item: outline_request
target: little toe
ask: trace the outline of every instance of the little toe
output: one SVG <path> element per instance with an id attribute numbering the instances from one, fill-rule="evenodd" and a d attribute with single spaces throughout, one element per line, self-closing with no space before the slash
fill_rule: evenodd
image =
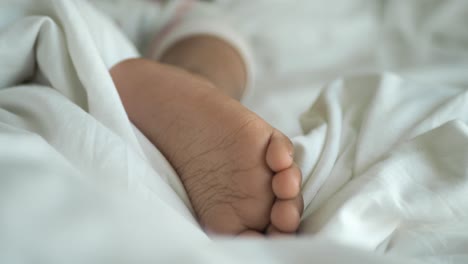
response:
<path id="1" fill-rule="evenodd" d="M 281 200 L 277 199 L 273 206 L 271 211 L 271 215 L 270 219 L 275 228 L 282 232 L 289 233 L 293 233 L 298 229 L 303 208 L 303 200 L 301 194 L 294 199 L 286 200 Z"/>
<path id="2" fill-rule="evenodd" d="M 275 129 L 271 137 L 269 145 L 267 149 L 266 157 L 266 161 L 271 170 L 278 172 L 288 168 L 292 165 L 293 161 L 293 147 L 292 143 L 288 138 Z"/>
<path id="3" fill-rule="evenodd" d="M 299 195 L 301 186 L 302 177 L 301 172 L 297 165 L 293 164 L 291 167 L 279 172 L 273 177 L 272 182 L 272 188 L 274 193 L 277 198 L 282 199 L 292 199 Z"/>

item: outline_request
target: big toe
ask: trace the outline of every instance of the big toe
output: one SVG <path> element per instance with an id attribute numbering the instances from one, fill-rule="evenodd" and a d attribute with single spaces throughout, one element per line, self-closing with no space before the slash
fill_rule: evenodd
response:
<path id="1" fill-rule="evenodd" d="M 296 232 L 299 226 L 302 212 L 303 208 L 303 199 L 301 195 L 300 195 L 293 199 L 283 200 L 277 199 L 274 204 L 272 208 L 271 215 L 271 223 L 274 227 L 274 228 L 280 232 L 287 233 L 292 233 Z"/>
<path id="2" fill-rule="evenodd" d="M 286 169 L 290 167 L 293 163 L 293 146 L 291 141 L 284 135 L 280 131 L 274 130 L 269 143 L 267 150 L 266 157 L 266 161 L 271 170 L 278 172 Z"/>

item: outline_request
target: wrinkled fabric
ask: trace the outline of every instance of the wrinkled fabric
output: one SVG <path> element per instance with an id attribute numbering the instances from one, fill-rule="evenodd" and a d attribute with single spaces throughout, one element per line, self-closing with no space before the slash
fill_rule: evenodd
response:
<path id="1" fill-rule="evenodd" d="M 468 88 L 436 86 L 406 80 L 391 74 L 349 77 L 333 82 L 325 88 L 312 108 L 300 118 L 305 135 L 294 138 L 299 163 L 304 173 L 303 194 L 306 206 L 301 232 L 316 235 L 368 250 L 440 261 L 451 259 L 467 260 L 468 256 L 468 200 L 465 195 L 468 191 Z"/>
<path id="2" fill-rule="evenodd" d="M 287 91 L 278 89 L 287 85 L 302 98 L 281 108 L 283 112 L 272 122 L 282 129 L 282 125 L 301 122 L 302 131 L 295 130 L 296 159 L 304 173 L 303 192 L 306 207 L 301 228 L 302 237 L 274 240 L 208 238 L 198 226 L 180 182 L 167 161 L 129 121 L 108 72 L 111 66 L 124 59 L 139 56 L 137 49 L 113 22 L 84 1 L 56 0 L 11 0 L 0 4 L 0 143 L 0 263 L 238 263 L 419 263 L 465 263 L 467 248 L 466 224 L 467 211 L 466 184 L 467 168 L 466 88 L 463 75 L 451 67 L 438 64 L 428 70 L 417 65 L 410 71 L 398 70 L 402 62 L 382 64 L 395 66 L 395 73 L 385 73 L 381 67 L 375 74 L 346 74 L 332 67 L 342 59 L 345 66 L 351 58 L 361 58 L 363 50 L 349 47 L 341 53 L 321 54 L 320 60 L 304 58 L 294 65 L 294 58 L 306 44 L 293 51 L 284 37 L 289 25 L 263 31 L 262 21 L 280 23 L 285 20 L 273 21 L 266 12 L 258 13 L 257 28 L 244 15 L 241 3 L 228 14 L 246 23 L 236 25 L 240 31 L 258 33 L 252 41 L 254 49 L 264 48 L 258 53 L 260 77 L 250 103 L 263 93 L 263 106 L 272 98 L 262 86 L 272 82 L 271 91 L 277 91 L 275 99 L 282 98 Z M 386 17 L 375 4 L 350 16 L 341 16 L 363 5 L 363 1 L 348 1 L 338 9 L 333 9 L 331 3 L 323 6 L 324 10 L 336 10 L 316 19 L 341 22 L 356 19 L 362 22 L 350 23 L 349 36 L 362 36 L 374 30 L 371 18 Z M 301 69 L 316 70 L 322 66 L 330 73 L 323 79 L 298 78 L 292 83 L 289 75 Z M 299 0 L 272 6 L 276 11 L 298 10 Z M 283 42 L 264 46 L 266 36 L 283 38 Z M 312 107 L 300 118 L 292 113 L 305 105 Z M 270 67 L 261 67 L 269 55 Z M 401 48 L 384 48 L 398 54 Z M 265 117 L 259 102 L 257 111 Z M 276 83 L 278 74 L 286 78 Z M 219 7 L 230 6 L 228 0 Z M 288 50 L 291 56 L 278 52 Z M 317 63 L 314 69 L 307 61 Z M 406 5 L 402 0 L 394 5 Z"/>
<path id="3" fill-rule="evenodd" d="M 466 1 L 455 0 L 447 1 L 371 1 L 365 0 L 305 1 L 257 0 L 246 6 L 235 1 L 219 1 L 220 5 L 230 10 L 239 30 L 250 38 L 256 55 L 259 75 L 254 93 L 246 102 L 247 106 L 292 138 L 296 147 L 296 161 L 300 164 L 304 179 L 302 187 L 306 208 L 300 232 L 311 234 L 370 251 L 421 259 L 429 263 L 466 263 L 468 251 L 466 217 L 467 199 L 463 197 L 466 192 L 467 163 L 466 148 L 468 144 L 466 137 L 466 90 L 468 86 L 468 32 L 463 28 L 468 22 L 468 5 Z M 259 14 L 254 21 L 247 19 L 253 13 Z"/>

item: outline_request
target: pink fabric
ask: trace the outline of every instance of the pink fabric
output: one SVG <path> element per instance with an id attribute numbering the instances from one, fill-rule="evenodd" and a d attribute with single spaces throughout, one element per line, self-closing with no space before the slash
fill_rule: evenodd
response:
<path id="1" fill-rule="evenodd" d="M 163 39 L 175 29 L 181 22 L 183 18 L 193 7 L 195 0 L 185 0 L 178 6 L 174 15 L 172 19 L 170 19 L 157 35 L 156 35 L 151 44 L 149 49 L 148 54 L 152 54 L 157 50 Z M 156 2 L 160 2 L 163 0 L 153 0 Z"/>

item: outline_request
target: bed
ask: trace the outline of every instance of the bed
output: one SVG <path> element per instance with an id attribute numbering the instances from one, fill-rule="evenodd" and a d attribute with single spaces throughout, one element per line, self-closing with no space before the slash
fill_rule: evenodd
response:
<path id="1" fill-rule="evenodd" d="M 468 4 L 464 1 L 442 1 L 298 0 L 212 1 L 222 10 L 226 10 L 226 17 L 250 43 L 255 60 L 255 86 L 244 100 L 245 105 L 292 138 L 304 177 L 302 190 L 306 207 L 298 237 L 267 240 L 218 237 L 209 238 L 200 230 L 187 204 L 188 200 L 167 161 L 127 119 L 109 76 L 105 64 L 95 62 L 104 43 L 93 43 L 88 34 L 99 34 L 92 30 L 92 6 L 75 1 L 44 1 L 43 5 L 33 4 L 27 9 L 28 0 L 0 4 L 4 16 L 0 23 L 1 67 L 0 85 L 0 262 L 5 263 L 147 263 L 453 263 L 468 263 L 468 73 Z M 108 4 L 126 11 L 130 2 L 108 0 Z M 14 22 L 23 11 L 42 15 Z M 62 54 L 59 59 L 46 54 Z"/>

